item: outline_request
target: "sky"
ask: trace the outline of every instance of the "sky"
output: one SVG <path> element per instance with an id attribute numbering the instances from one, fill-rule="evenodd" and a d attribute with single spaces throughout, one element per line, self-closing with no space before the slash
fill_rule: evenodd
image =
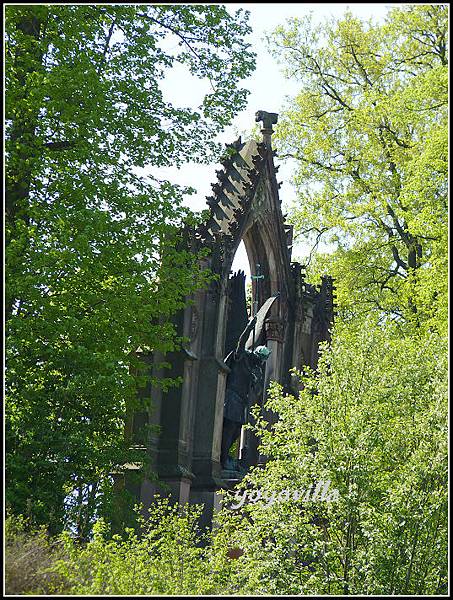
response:
<path id="1" fill-rule="evenodd" d="M 289 17 L 301 18 L 311 12 L 314 20 L 318 22 L 330 17 L 341 18 L 348 9 L 356 16 L 365 21 L 371 18 L 376 21 L 383 21 L 388 11 L 396 3 L 356 3 L 352 4 L 334 3 L 229 3 L 225 5 L 231 14 L 240 8 L 250 11 L 249 23 L 254 32 L 247 38 L 257 56 L 255 72 L 240 84 L 250 90 L 247 107 L 236 116 L 232 125 L 225 129 L 218 139 L 222 144 L 231 143 L 241 134 L 246 136 L 255 124 L 255 113 L 259 110 L 278 113 L 284 105 L 286 97 L 293 97 L 299 88 L 295 82 L 285 79 L 281 71 L 282 67 L 268 52 L 264 39 L 265 34 L 271 32 L 277 25 L 284 24 Z M 211 193 L 211 184 L 217 182 L 215 172 L 219 165 L 199 165 L 190 163 L 178 169 L 168 168 L 160 170 L 160 174 L 179 184 L 194 187 L 198 193 L 187 198 L 186 205 L 197 211 L 207 208 L 206 199 Z M 184 105 L 192 104 L 195 108 L 207 88 L 204 82 L 189 82 L 185 85 L 185 73 L 173 69 L 164 84 L 164 92 L 175 105 L 181 98 L 181 89 L 184 89 Z M 278 180 L 283 182 L 280 191 L 283 213 L 287 212 L 288 207 L 296 198 L 291 182 L 292 167 L 288 164 L 279 163 L 277 156 L 275 162 L 280 165 Z M 233 269 L 243 269 L 249 277 L 250 272 L 244 246 L 241 242 L 233 264 Z M 293 249 L 293 258 L 308 255 L 309 247 L 302 242 Z"/>

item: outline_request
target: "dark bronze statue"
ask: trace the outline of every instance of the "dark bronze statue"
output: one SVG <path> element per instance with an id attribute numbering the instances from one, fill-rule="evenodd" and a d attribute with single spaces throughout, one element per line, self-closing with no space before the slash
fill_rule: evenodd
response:
<path id="1" fill-rule="evenodd" d="M 227 377 L 224 410 L 223 429 L 221 451 L 221 462 L 223 469 L 232 470 L 237 467 L 229 455 L 229 451 L 240 434 L 242 425 L 246 424 L 248 409 L 259 397 L 263 390 L 265 362 L 271 352 L 266 346 L 259 346 L 253 351 L 247 350 L 246 346 L 249 336 L 258 321 L 256 315 L 248 324 L 240 337 L 236 348 L 225 360 L 231 370 Z"/>

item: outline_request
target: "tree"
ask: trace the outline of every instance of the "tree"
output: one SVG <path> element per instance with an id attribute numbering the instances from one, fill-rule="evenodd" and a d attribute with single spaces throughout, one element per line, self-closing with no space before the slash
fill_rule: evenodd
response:
<path id="1" fill-rule="evenodd" d="M 286 395 L 278 384 L 273 385 L 266 408 L 279 414 L 279 420 L 270 427 L 256 409 L 257 432 L 261 440 L 261 451 L 267 458 L 266 464 L 251 471 L 244 479 L 233 497 L 236 523 L 229 542 L 243 549 L 234 577 L 242 593 L 310 595 L 329 594 L 446 594 L 448 531 L 448 410 L 446 342 L 436 334 L 402 337 L 396 324 L 378 325 L 370 315 L 363 323 L 337 325 L 331 348 L 324 349 L 316 374 L 307 370 L 302 376 L 304 387 L 298 398 Z M 315 489 L 321 483 L 315 500 Z M 232 521 L 226 513 L 222 518 Z"/>
<path id="2" fill-rule="evenodd" d="M 243 38 L 250 30 L 242 10 L 231 16 L 223 6 L 185 5 L 9 5 L 6 9 L 6 336 L 8 401 L 6 411 L 8 503 L 15 513 L 28 513 L 37 523 L 49 523 L 52 530 L 62 528 L 65 497 L 76 489 L 82 504 L 83 491 L 89 489 L 89 514 L 94 515 L 98 486 L 114 465 L 132 459 L 123 431 L 126 406 L 136 402 L 137 391 L 146 378 L 133 353 L 139 348 L 148 353 L 170 351 L 179 343 L 169 317 L 184 305 L 185 297 L 207 280 L 195 256 L 179 244 L 181 228 L 193 217 L 181 206 L 182 194 L 191 192 L 153 176 L 154 167 L 212 160 L 219 148 L 212 139 L 244 105 L 247 92 L 237 84 L 254 69 L 254 58 Z M 165 97 L 160 85 L 168 70 L 178 64 L 193 75 L 211 86 L 197 109 L 173 106 Z M 153 385 L 169 385 L 171 381 L 150 379 Z"/>
<path id="3" fill-rule="evenodd" d="M 298 197 L 291 214 L 298 235 L 312 235 L 314 246 L 309 260 L 312 273 L 330 272 L 336 279 L 340 314 L 332 329 L 332 341 L 322 349 L 316 372 L 306 369 L 301 376 L 302 390 L 297 398 L 283 393 L 282 387 L 274 383 L 265 408 L 279 416 L 272 426 L 254 409 L 260 453 L 268 458 L 266 464 L 251 470 L 232 499 L 237 510 L 228 543 L 243 550 L 231 580 L 243 594 L 446 594 L 448 529 L 447 524 L 447 372 L 446 311 L 447 79 L 447 7 L 419 5 L 393 9 L 384 25 L 365 24 L 347 14 L 344 19 L 317 27 L 297 19 L 278 29 L 271 40 L 273 50 L 287 64 L 287 75 L 301 81 L 301 92 L 282 113 L 276 133 L 279 155 L 295 160 Z M 321 239 L 337 245 L 331 254 L 315 253 Z M 327 481 L 337 493 L 333 500 L 319 500 Z M 233 522 L 228 513 L 222 513 L 221 525 Z"/>
<path id="4" fill-rule="evenodd" d="M 301 82 L 301 92 L 286 106 L 277 129 L 277 146 L 280 156 L 294 159 L 296 166 L 295 182 L 299 195 L 291 215 L 298 235 L 311 236 L 316 248 L 322 240 L 334 245 L 336 252 L 324 257 L 317 255 L 318 270 L 328 270 L 337 279 L 339 307 L 355 311 L 375 309 L 396 316 L 421 320 L 434 317 L 433 327 L 446 319 L 447 177 L 447 67 L 448 8 L 444 5 L 408 5 L 390 11 L 384 24 L 365 23 L 349 14 L 339 21 L 313 27 L 310 20 L 292 20 L 287 27 L 278 27 L 270 41 L 272 50 L 285 63 L 287 76 Z"/>
<path id="5" fill-rule="evenodd" d="M 86 544 L 77 544 L 67 531 L 51 543 L 64 542 L 60 560 L 50 562 L 49 581 L 55 583 L 55 593 L 94 594 L 168 594 L 343 595 L 432 595 L 446 593 L 448 564 L 448 411 L 446 342 L 437 334 L 407 336 L 403 340 L 396 323 L 377 324 L 370 314 L 362 323 L 338 325 L 330 348 L 325 348 L 315 373 L 308 370 L 300 376 L 305 386 L 297 398 L 284 394 L 281 386 L 274 384 L 266 407 L 280 416 L 271 426 L 254 410 L 261 453 L 267 457 L 266 464 L 253 468 L 232 493 L 219 513 L 212 531 L 200 531 L 198 524 L 202 506 L 172 506 L 167 499 L 153 503 L 139 536 L 132 528 L 111 538 L 106 523 L 97 522 L 94 537 Z M 30 547 L 34 539 L 17 539 L 20 550 Z M 329 501 L 321 496 L 327 482 Z M 6 566 L 13 573 L 14 562 Z M 318 499 L 313 501 L 319 482 Z M 37 575 L 40 564 L 33 564 Z"/>

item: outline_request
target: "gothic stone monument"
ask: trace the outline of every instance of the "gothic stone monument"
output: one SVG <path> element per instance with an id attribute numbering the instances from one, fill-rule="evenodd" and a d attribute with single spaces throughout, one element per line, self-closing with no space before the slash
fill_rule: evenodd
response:
<path id="1" fill-rule="evenodd" d="M 143 356 L 155 376 L 182 377 L 182 385 L 164 392 L 157 389 L 146 390 L 153 397 L 150 412 L 132 414 L 127 426 L 132 442 L 138 438 L 145 425 L 158 424 L 161 432 L 157 435 L 149 434 L 143 450 L 151 456 L 153 468 L 158 475 L 158 483 L 142 477 L 140 484 L 128 483 L 127 471 L 123 481 L 147 510 L 156 492 L 169 494 L 180 503 L 205 503 L 205 522 L 209 523 L 219 500 L 216 491 L 222 488 L 232 489 L 242 473 L 223 469 L 220 460 L 227 375 L 230 370 L 224 359 L 235 347 L 248 321 L 244 272 L 231 273 L 234 255 L 242 239 L 246 248 L 252 275 L 253 296 L 259 309 L 267 299 L 277 295 L 255 341 L 271 351 L 266 361 L 264 376 L 264 391 L 272 380 L 278 380 L 288 392 L 298 393 L 298 382 L 289 374 L 290 368 L 305 365 L 316 367 L 319 341 L 329 340 L 329 328 L 333 318 L 333 289 L 331 277 L 324 277 L 319 287 L 305 282 L 302 265 L 291 261 L 292 227 L 286 224 L 281 208 L 271 138 L 278 115 L 259 111 L 255 119 L 262 122 L 262 142 L 238 140 L 229 146 L 228 157 L 223 162 L 223 170 L 217 172 L 218 182 L 212 185 L 213 195 L 207 199 L 210 215 L 204 225 L 187 237 L 192 248 L 210 247 L 211 253 L 205 264 L 220 277 L 207 288 L 194 294 L 193 301 L 177 318 L 178 332 L 191 340 L 185 349 L 166 357 L 172 368 L 161 373 L 156 366 L 163 358 L 154 355 Z M 241 468 L 266 460 L 258 452 L 257 441 L 249 430 L 241 435 Z M 278 416 L 266 413 L 267 419 L 273 422 Z M 258 403 L 263 404 L 263 394 Z"/>

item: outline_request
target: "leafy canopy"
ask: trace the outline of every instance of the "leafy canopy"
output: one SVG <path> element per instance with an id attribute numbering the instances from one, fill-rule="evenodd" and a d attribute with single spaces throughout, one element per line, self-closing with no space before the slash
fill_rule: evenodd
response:
<path id="1" fill-rule="evenodd" d="M 180 245 L 181 231 L 194 217 L 180 205 L 184 194 L 190 192 L 155 176 L 155 167 L 212 160 L 219 149 L 212 139 L 244 107 L 247 92 L 239 84 L 254 69 L 254 57 L 243 37 L 251 30 L 241 9 L 232 16 L 220 5 L 10 5 L 6 7 L 6 186 L 7 444 L 8 502 L 15 512 L 26 513 L 58 530 L 63 524 L 63 499 L 75 488 L 80 491 L 90 483 L 95 490 L 84 509 L 80 503 L 79 513 L 95 514 L 96 486 L 114 465 L 133 459 L 123 434 L 126 407 L 137 405 L 137 389 L 147 381 L 164 387 L 172 382 L 147 378 L 134 354 L 138 348 L 150 356 L 174 349 L 178 343 L 170 317 L 185 304 L 185 297 L 207 280 L 195 255 Z M 162 91 L 166 72 L 178 65 L 206 84 L 207 91 L 197 109 L 185 105 L 184 96 L 171 102 Z M 89 528 L 82 517 L 79 528 Z"/>
<path id="2" fill-rule="evenodd" d="M 348 13 L 343 19 L 314 26 L 309 19 L 294 19 L 285 27 L 278 27 L 269 41 L 271 49 L 284 65 L 287 76 L 300 82 L 301 92 L 289 102 L 280 117 L 276 135 L 280 155 L 293 159 L 295 166 L 295 183 L 298 194 L 291 216 L 298 236 L 310 236 L 315 249 L 321 240 L 330 244 L 336 251 L 325 256 L 317 254 L 315 272 L 328 271 L 337 281 L 340 308 L 350 311 L 377 309 L 397 317 L 430 319 L 435 327 L 446 317 L 447 153 L 448 50 L 447 46 L 448 12 L 446 5 L 408 5 L 390 11 L 384 24 L 365 23 Z"/>
<path id="3" fill-rule="evenodd" d="M 379 325 L 369 315 L 365 320 L 336 324 L 331 348 L 324 348 L 316 373 L 305 370 L 301 376 L 303 388 L 298 397 L 285 395 L 280 385 L 274 383 L 265 407 L 278 414 L 277 422 L 270 426 L 255 407 L 256 431 L 261 440 L 260 452 L 267 457 L 266 464 L 253 469 L 241 483 L 235 507 L 246 491 L 248 499 L 232 518 L 227 512 L 220 517 L 230 524 L 236 520 L 229 544 L 244 549 L 244 554 L 237 562 L 236 580 L 242 593 L 311 595 L 330 594 L 446 594 L 447 578 L 448 516 L 448 410 L 446 341 L 435 333 L 420 339 L 420 335 L 402 336 L 395 324 Z M 320 492 L 329 481 L 327 495 L 338 489 L 338 499 L 313 500 L 315 487 L 321 482 Z"/>

